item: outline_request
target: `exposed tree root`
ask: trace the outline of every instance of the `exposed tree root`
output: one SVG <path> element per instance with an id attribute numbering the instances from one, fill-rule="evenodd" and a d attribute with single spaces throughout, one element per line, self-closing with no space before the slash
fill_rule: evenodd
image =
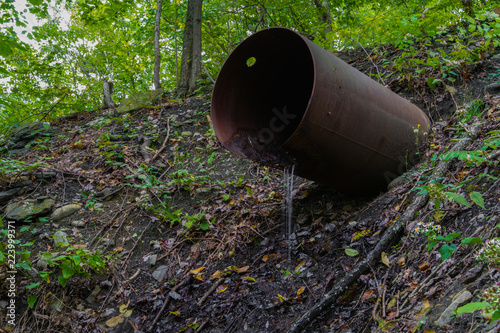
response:
<path id="1" fill-rule="evenodd" d="M 302 332 L 315 318 L 326 310 L 330 309 L 330 307 L 348 288 L 353 283 L 362 275 L 369 271 L 371 266 L 375 264 L 379 259 L 382 253 L 399 239 L 404 231 L 404 227 L 406 223 L 412 220 L 417 212 L 426 205 L 429 198 L 428 194 L 420 194 L 415 197 L 413 203 L 409 205 L 404 214 L 391 225 L 386 231 L 381 239 L 373 250 L 360 263 L 338 282 L 332 287 L 330 291 L 326 294 L 310 309 L 305 313 L 295 322 L 291 326 L 287 333 L 293 333 Z M 431 177 L 439 177 L 444 175 L 448 168 L 452 160 L 446 162 L 441 161 L 434 170 Z M 470 140 L 460 140 L 450 150 L 455 151 L 464 150 L 470 142 Z M 475 124 L 472 128 L 470 134 L 463 136 L 474 140 L 477 136 L 481 127 L 481 124 Z"/>

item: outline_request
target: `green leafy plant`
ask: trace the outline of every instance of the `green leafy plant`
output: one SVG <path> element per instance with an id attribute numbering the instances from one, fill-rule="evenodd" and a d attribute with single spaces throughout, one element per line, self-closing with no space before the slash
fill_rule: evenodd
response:
<path id="1" fill-rule="evenodd" d="M 457 248 L 457 245 L 453 244 L 447 244 L 460 236 L 461 232 L 458 231 L 445 236 L 441 235 L 441 225 L 436 225 L 432 222 L 425 223 L 423 222 L 419 222 L 415 230 L 416 233 L 424 234 L 426 236 L 429 243 L 427 247 L 427 251 L 430 251 L 436 247 L 440 241 L 447 243 L 440 246 L 439 252 L 443 261 L 449 258 L 452 254 Z"/>
<path id="2" fill-rule="evenodd" d="M 484 290 L 479 297 L 484 302 L 471 302 L 459 308 L 454 312 L 458 315 L 465 313 L 471 313 L 478 310 L 482 310 L 482 315 L 487 318 L 490 318 L 490 324 L 500 319 L 500 281 L 494 285 L 489 287 Z M 487 262 L 500 268 L 500 238 L 496 237 L 485 242 L 483 247 L 479 251 L 476 256 L 479 260 Z"/>

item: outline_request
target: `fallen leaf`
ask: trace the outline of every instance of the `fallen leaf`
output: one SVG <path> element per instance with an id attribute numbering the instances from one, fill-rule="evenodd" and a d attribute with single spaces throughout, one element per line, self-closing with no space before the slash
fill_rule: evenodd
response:
<path id="1" fill-rule="evenodd" d="M 128 309 L 128 305 L 130 304 L 123 304 L 119 306 L 119 310 L 121 314 L 125 317 L 130 317 L 132 313 L 132 309 Z"/>
<path id="2" fill-rule="evenodd" d="M 349 248 L 346 248 L 345 251 L 345 253 L 349 256 L 353 257 L 358 255 L 360 253 L 357 250 Z"/>
<path id="3" fill-rule="evenodd" d="M 401 266 L 404 266 L 405 264 L 405 258 L 404 256 L 402 257 L 399 259 L 398 258 L 397 264 Z"/>
<path id="4" fill-rule="evenodd" d="M 423 262 L 425 263 L 422 263 L 417 266 L 420 271 L 426 271 L 429 267 L 429 263 L 427 262 Z"/>
<path id="5" fill-rule="evenodd" d="M 172 314 L 176 316 L 179 316 L 180 315 L 180 311 L 178 310 L 174 311 L 171 311 L 170 314 Z"/>
<path id="6" fill-rule="evenodd" d="M 382 262 L 388 267 L 390 268 L 390 264 L 387 254 L 384 252 L 382 252 L 381 255 Z"/>
<path id="7" fill-rule="evenodd" d="M 111 318 L 104 323 L 108 326 L 108 327 L 113 328 L 120 324 L 120 323 L 124 322 L 125 318 L 121 316 L 117 316 L 112 318 Z"/>
<path id="8" fill-rule="evenodd" d="M 369 299 L 373 297 L 374 295 L 374 289 L 368 289 L 368 290 L 364 292 L 361 298 L 362 301 L 364 301 Z"/>
<path id="9" fill-rule="evenodd" d="M 395 318 L 397 314 L 397 312 L 390 312 L 386 317 L 386 319 L 391 320 Z"/>
<path id="10" fill-rule="evenodd" d="M 414 289 L 420 284 L 417 282 L 412 282 L 410 286 L 410 289 Z"/>
<path id="11" fill-rule="evenodd" d="M 254 278 L 249 276 L 245 276 L 240 279 L 245 280 L 249 282 L 256 282 L 258 281 Z"/>
<path id="12" fill-rule="evenodd" d="M 211 275 L 210 276 L 211 279 L 216 279 L 221 277 L 222 276 L 222 272 L 219 270 L 218 270 Z"/>
<path id="13" fill-rule="evenodd" d="M 191 274 L 196 275 L 200 273 L 200 272 L 206 268 L 207 267 L 203 266 L 196 269 L 192 270 L 190 270 L 190 272 Z"/>
<path id="14" fill-rule="evenodd" d="M 251 267 L 249 266 L 244 266 L 246 267 L 239 268 L 237 271 L 237 273 L 243 273 L 247 271 L 249 271 L 247 270 Z"/>
<path id="15" fill-rule="evenodd" d="M 305 286 L 303 286 L 297 290 L 297 296 L 301 295 L 305 290 L 306 289 Z"/>
<path id="16" fill-rule="evenodd" d="M 228 286 L 229 285 L 222 285 L 218 287 L 217 286 L 216 293 L 221 293 L 227 290 Z"/>

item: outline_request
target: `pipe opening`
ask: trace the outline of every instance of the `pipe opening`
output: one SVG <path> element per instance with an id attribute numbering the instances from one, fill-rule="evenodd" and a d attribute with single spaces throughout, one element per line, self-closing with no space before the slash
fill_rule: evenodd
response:
<path id="1" fill-rule="evenodd" d="M 249 37 L 237 47 L 226 61 L 219 75 L 212 97 L 212 115 L 215 132 L 223 145 L 232 152 L 255 161 L 280 167 L 284 167 L 293 163 L 280 148 L 297 129 L 307 109 L 313 88 L 314 76 L 314 66 L 312 56 L 308 46 L 301 36 L 290 30 L 285 29 L 264 30 L 258 33 L 258 38 Z"/>

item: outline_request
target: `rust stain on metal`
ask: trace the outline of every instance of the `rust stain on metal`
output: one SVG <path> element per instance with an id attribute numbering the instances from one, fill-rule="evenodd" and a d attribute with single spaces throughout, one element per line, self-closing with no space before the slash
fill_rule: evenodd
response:
<path id="1" fill-rule="evenodd" d="M 215 132 L 224 147 L 237 155 L 278 168 L 284 168 L 294 163 L 297 175 L 334 187 L 342 191 L 354 193 L 371 192 L 385 188 L 390 181 L 418 161 L 417 135 L 420 142 L 425 142 L 423 133 L 429 130 L 430 122 L 426 115 L 418 108 L 299 34 L 286 28 L 269 28 L 261 31 L 249 37 L 236 48 L 226 61 L 217 79 L 212 98 L 212 118 Z"/>

